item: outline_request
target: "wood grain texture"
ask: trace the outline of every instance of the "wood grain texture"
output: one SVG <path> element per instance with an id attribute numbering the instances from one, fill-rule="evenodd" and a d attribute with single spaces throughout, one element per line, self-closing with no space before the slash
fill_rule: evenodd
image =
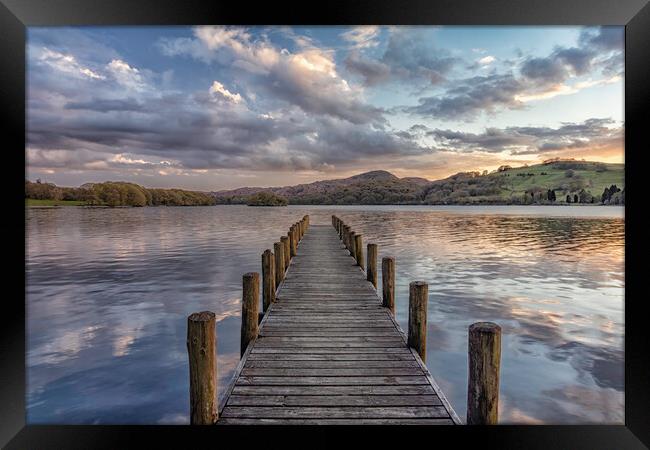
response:
<path id="1" fill-rule="evenodd" d="M 259 273 L 255 272 L 251 272 L 243 275 L 242 302 L 241 339 L 240 350 L 242 357 L 245 352 L 250 341 L 256 339 L 258 333 L 259 299 L 259 288 L 260 280 Z"/>
<path id="2" fill-rule="evenodd" d="M 263 289 L 263 311 L 266 312 L 269 307 L 275 300 L 276 283 L 275 274 L 275 257 L 271 250 L 267 248 L 262 255 L 262 267 Z"/>
<path id="3" fill-rule="evenodd" d="M 432 383 L 432 379 L 426 368 L 406 344 L 406 337 L 395 322 L 390 308 L 384 307 L 374 284 L 357 264 L 356 241 L 349 227 L 339 218 L 333 215 L 331 226 L 314 225 L 303 219 L 288 236 L 302 231 L 302 238 L 283 280 L 256 336 L 237 371 L 232 387 L 222 401 L 219 424 L 451 424 L 458 423 Z M 394 306 L 394 259 L 391 284 Z M 374 258 L 376 271 L 376 245 L 368 253 Z"/>
<path id="4" fill-rule="evenodd" d="M 489 322 L 479 322 L 473 324 L 469 327 L 468 344 L 468 358 L 469 362 L 467 415 L 467 425 L 494 425 L 498 423 L 499 378 L 501 349 L 501 328 L 496 324 Z"/>
<path id="5" fill-rule="evenodd" d="M 408 345 L 416 350 L 424 362 L 426 355 L 427 323 L 428 283 L 420 281 L 414 281 L 409 284 L 409 308 Z"/>
<path id="6" fill-rule="evenodd" d="M 190 423 L 194 425 L 207 425 L 214 424 L 218 418 L 216 394 L 217 379 L 216 336 L 215 326 L 216 324 L 215 313 L 205 311 L 198 313 L 193 313 L 188 317 L 187 326 L 187 348 L 189 357 L 190 387 Z"/>

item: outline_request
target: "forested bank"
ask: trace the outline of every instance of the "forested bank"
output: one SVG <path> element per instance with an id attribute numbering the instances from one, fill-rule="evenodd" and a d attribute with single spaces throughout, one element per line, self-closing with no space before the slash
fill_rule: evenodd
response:
<path id="1" fill-rule="evenodd" d="M 132 206 L 136 207 L 151 206 L 197 206 L 214 205 L 214 196 L 206 193 L 176 189 L 169 189 L 147 188 L 133 183 L 119 182 L 88 183 L 78 187 L 61 187 L 51 183 L 43 183 L 39 179 L 35 182 L 25 181 L 25 195 L 26 199 L 76 202 L 80 205 L 117 207 L 118 206 Z"/>

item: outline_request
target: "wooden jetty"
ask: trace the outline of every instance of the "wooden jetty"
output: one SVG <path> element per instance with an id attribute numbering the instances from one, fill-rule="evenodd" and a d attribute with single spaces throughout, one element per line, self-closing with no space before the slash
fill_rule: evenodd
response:
<path id="1" fill-rule="evenodd" d="M 394 316 L 394 257 L 382 259 L 382 298 L 377 293 L 377 245 L 369 243 L 365 261 L 361 234 L 355 233 L 336 216 L 332 216 L 332 225 L 310 225 L 308 215 L 289 230 L 289 259 L 284 254 L 285 244 L 275 243 L 276 257 L 268 249 L 262 256 L 263 313 L 258 312 L 260 301 L 259 274 L 244 274 L 242 306 L 242 356 L 231 382 L 217 405 L 213 392 L 216 381 L 216 362 L 198 350 L 213 352 L 213 347 L 200 343 L 212 338 L 204 330 L 214 326 L 214 315 L 200 334 L 194 335 L 195 321 L 210 320 L 208 312 L 196 313 L 188 318 L 188 350 L 190 354 L 190 370 L 191 424 L 318 424 L 390 424 L 454 425 L 462 423 L 425 365 L 427 284 L 421 281 L 410 284 L 408 334 L 403 332 Z M 474 350 L 481 352 L 470 364 L 472 379 L 468 381 L 469 395 L 476 406 L 468 405 L 468 423 L 496 423 L 500 337 L 500 329 L 496 324 L 474 324 Z M 278 274 L 275 260 L 280 263 L 282 274 Z"/>

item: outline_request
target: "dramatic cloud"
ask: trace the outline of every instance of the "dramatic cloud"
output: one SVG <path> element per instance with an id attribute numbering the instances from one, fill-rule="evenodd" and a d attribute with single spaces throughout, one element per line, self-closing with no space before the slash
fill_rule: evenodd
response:
<path id="1" fill-rule="evenodd" d="M 361 77 L 365 85 L 372 86 L 381 82 L 392 81 L 414 81 L 423 82 L 427 85 L 435 85 L 445 80 L 445 77 L 459 60 L 449 55 L 447 51 L 435 47 L 423 31 L 409 28 L 392 30 L 383 55 L 379 60 L 364 56 L 355 51 L 351 52 L 345 61 L 346 67 L 349 71 Z"/>
<path id="2" fill-rule="evenodd" d="M 409 137 L 425 136 L 434 140 L 436 149 L 463 153 L 472 152 L 484 152 L 491 153 L 508 152 L 512 155 L 538 155 L 549 152 L 555 152 L 560 150 L 581 149 L 599 150 L 612 148 L 621 149 L 623 142 L 623 131 L 622 126 L 618 126 L 610 119 L 599 119 L 593 118 L 580 123 L 566 123 L 557 128 L 541 127 L 508 127 L 503 129 L 489 128 L 482 133 L 473 133 L 457 131 L 446 129 L 430 129 L 421 126 L 411 128 Z"/>
<path id="3" fill-rule="evenodd" d="M 479 76 L 470 78 L 459 81 L 443 95 L 419 98 L 419 105 L 405 108 L 409 113 L 445 120 L 456 118 L 463 118 L 472 117 L 481 112 L 493 112 L 498 108 L 518 108 L 524 104 L 515 97 L 526 89 L 521 81 L 517 79 L 511 74 Z"/>
<path id="4" fill-rule="evenodd" d="M 612 159 L 622 157 L 622 114 L 589 99 L 589 110 L 576 105 L 572 112 L 557 111 L 548 127 L 536 103 L 590 88 L 594 97 L 609 84 L 622 84 L 622 28 L 583 28 L 575 41 L 561 37 L 545 55 L 524 50 L 537 47 L 529 41 L 522 51 L 506 51 L 481 40 L 465 42 L 445 33 L 444 28 L 394 27 L 354 27 L 333 33 L 321 28 L 202 26 L 153 34 L 132 30 L 127 38 L 118 30 L 30 30 L 27 51 L 27 165 L 31 176 L 52 175 L 56 182 L 127 179 L 145 184 L 214 189 L 250 184 L 252 176 L 258 185 L 289 183 L 287 175 L 306 182 L 321 178 L 324 171 L 339 177 L 381 167 L 406 176 L 443 177 L 458 171 L 558 155 L 606 155 Z M 482 131 L 469 121 L 489 114 L 490 126 Z M 521 115 L 499 116 L 498 111 L 521 110 Z M 586 118 L 614 116 L 615 122 Z"/>
<path id="5" fill-rule="evenodd" d="M 471 120 L 484 113 L 493 113 L 500 110 L 521 108 L 526 102 L 552 98 L 558 95 L 573 94 L 586 88 L 620 81 L 623 61 L 622 52 L 622 32 L 620 28 L 602 27 L 596 30 L 588 29 L 582 32 L 579 39 L 580 47 L 556 47 L 552 53 L 544 57 L 530 57 L 524 60 L 520 66 L 518 74 L 512 71 L 462 79 L 449 82 L 445 91 L 437 95 L 421 97 L 418 105 L 404 108 L 408 113 L 444 120 Z M 494 62 L 494 58 L 486 55 L 468 68 L 473 69 Z M 590 74 L 606 77 L 594 80 L 568 82 L 576 77 L 585 76 Z"/>
<path id="6" fill-rule="evenodd" d="M 292 105 L 296 105 L 308 113 L 333 116 L 357 124 L 384 122 L 382 109 L 366 104 L 363 100 L 361 91 L 354 89 L 338 74 L 333 52 L 313 47 L 300 49 L 297 53 L 292 53 L 285 49 L 280 50 L 264 39 L 253 40 L 250 34 L 242 28 L 222 27 L 198 27 L 194 29 L 195 40 L 184 39 L 173 41 L 163 41 L 162 45 L 165 53 L 171 55 L 180 55 L 185 54 L 201 60 L 211 60 L 215 58 L 224 57 L 232 66 L 245 72 L 264 88 L 266 94 L 275 96 Z"/>
<path id="7" fill-rule="evenodd" d="M 341 37 L 346 41 L 352 44 L 352 47 L 357 48 L 366 48 L 375 47 L 379 44 L 376 39 L 380 32 L 379 26 L 359 26 L 341 34 Z"/>
<path id="8" fill-rule="evenodd" d="M 101 80 L 105 79 L 106 77 L 89 68 L 82 66 L 73 55 L 66 54 L 48 49 L 48 48 L 37 49 L 36 56 L 39 61 L 57 70 L 71 75 L 75 77 L 84 77 Z"/>
<path id="9" fill-rule="evenodd" d="M 215 80 L 209 90 L 209 93 L 213 95 L 214 98 L 221 99 L 237 104 L 241 103 L 243 100 L 240 94 L 236 93 L 234 94 L 224 87 L 220 82 Z"/>

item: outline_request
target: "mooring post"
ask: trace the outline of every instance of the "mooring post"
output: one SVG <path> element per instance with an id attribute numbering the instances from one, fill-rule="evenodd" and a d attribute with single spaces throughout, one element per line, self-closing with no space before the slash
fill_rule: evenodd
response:
<path id="1" fill-rule="evenodd" d="M 494 425 L 498 423 L 499 377 L 501 353 L 501 327 L 495 323 L 487 322 L 477 322 L 469 326 L 468 347 L 468 384 L 467 425 Z"/>
<path id="2" fill-rule="evenodd" d="M 382 257 L 382 305 L 388 308 L 394 315 L 395 311 L 395 257 Z"/>
<path id="3" fill-rule="evenodd" d="M 290 248 L 289 237 L 287 236 L 282 236 L 281 238 L 281 242 L 283 246 L 284 265 L 283 268 L 284 268 L 283 273 L 288 268 L 290 261 Z M 277 269 L 277 263 L 276 265 L 276 271 Z"/>
<path id="4" fill-rule="evenodd" d="M 265 313 L 270 305 L 275 301 L 275 266 L 274 255 L 269 248 L 262 253 L 262 265 L 263 287 L 263 312 Z"/>
<path id="5" fill-rule="evenodd" d="M 216 324 L 215 313 L 208 311 L 191 314 L 188 318 L 187 327 L 187 347 L 189 359 L 190 401 L 190 425 L 212 425 L 218 420 L 217 393 L 217 374 L 216 341 Z"/>
<path id="6" fill-rule="evenodd" d="M 285 266 L 284 245 L 280 242 L 275 242 L 274 245 L 275 272 L 275 283 L 276 289 L 284 279 L 285 273 Z"/>
<path id="7" fill-rule="evenodd" d="M 352 231 L 349 234 L 349 250 L 350 254 L 354 259 L 356 256 L 356 251 L 355 247 L 356 239 L 356 232 Z"/>
<path id="8" fill-rule="evenodd" d="M 357 265 L 363 270 L 365 270 L 365 263 L 363 255 L 363 251 L 362 236 L 361 234 L 356 234 L 355 237 L 355 258 L 357 262 Z"/>
<path id="9" fill-rule="evenodd" d="M 420 281 L 415 281 L 410 283 L 409 288 L 409 308 L 408 345 L 416 350 L 424 362 L 426 359 L 426 345 L 427 323 L 428 283 Z"/>
<path id="10" fill-rule="evenodd" d="M 255 272 L 243 274 L 242 312 L 241 319 L 241 336 L 240 355 L 243 356 L 249 343 L 257 337 L 258 331 L 259 294 L 259 273 Z"/>
<path id="11" fill-rule="evenodd" d="M 297 251 L 297 235 L 295 226 L 292 226 L 289 232 L 290 246 L 290 255 L 291 259 L 296 255 Z"/>
<path id="12" fill-rule="evenodd" d="M 377 244 L 371 243 L 367 243 L 367 268 L 366 270 L 367 280 L 371 282 L 376 290 L 377 286 Z"/>
<path id="13" fill-rule="evenodd" d="M 343 240 L 343 228 L 345 224 L 342 220 L 339 223 L 338 233 L 339 235 L 339 239 L 342 240 Z"/>

